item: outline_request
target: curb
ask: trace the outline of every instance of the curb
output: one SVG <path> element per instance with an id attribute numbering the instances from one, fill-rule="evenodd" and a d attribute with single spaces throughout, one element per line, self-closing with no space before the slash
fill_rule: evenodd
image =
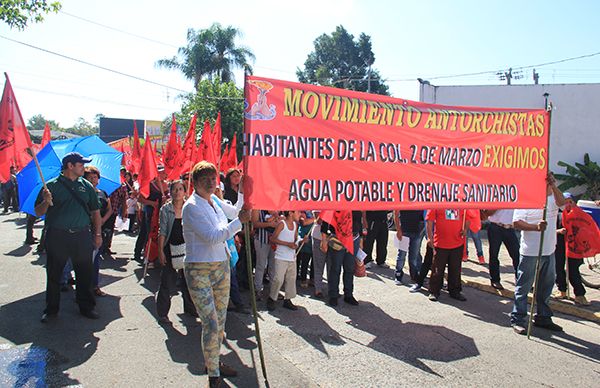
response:
<path id="1" fill-rule="evenodd" d="M 595 322 L 600 323 L 600 312 L 593 312 L 583 308 L 570 304 L 550 299 L 550 306 L 553 311 L 573 316 Z M 505 289 L 503 290 L 498 290 L 492 287 L 491 285 L 464 279 L 462 281 L 463 285 L 510 299 L 514 299 L 514 291 Z M 528 296 L 529 304 L 532 300 L 532 295 Z"/>

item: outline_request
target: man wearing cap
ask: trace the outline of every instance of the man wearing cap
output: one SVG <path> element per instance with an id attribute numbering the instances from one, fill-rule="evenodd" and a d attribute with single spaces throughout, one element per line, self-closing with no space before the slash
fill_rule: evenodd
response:
<path id="1" fill-rule="evenodd" d="M 95 299 L 92 286 L 93 274 L 93 251 L 102 245 L 101 229 L 100 204 L 95 190 L 89 182 L 82 178 L 84 171 L 84 164 L 91 161 L 75 151 L 64 156 L 62 160 L 62 170 L 59 176 L 47 182 L 47 189 L 42 189 L 36 201 L 35 212 L 38 217 L 46 215 L 45 219 L 47 231 L 46 242 L 47 262 L 46 269 L 47 275 L 46 306 L 41 321 L 45 323 L 58 314 L 60 301 L 60 283 L 63 270 L 67 259 L 71 259 L 76 275 L 76 301 L 83 316 L 92 319 L 100 318 L 95 310 Z"/>

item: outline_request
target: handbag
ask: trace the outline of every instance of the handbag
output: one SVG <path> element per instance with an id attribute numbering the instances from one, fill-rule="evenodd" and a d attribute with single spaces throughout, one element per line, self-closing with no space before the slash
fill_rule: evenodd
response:
<path id="1" fill-rule="evenodd" d="M 185 243 L 177 244 L 178 245 L 170 244 L 169 243 L 171 255 L 172 267 L 177 271 L 184 268 L 184 262 L 186 247 Z"/>
<path id="2" fill-rule="evenodd" d="M 339 251 L 343 249 L 344 247 L 340 240 L 336 238 L 336 237 L 332 235 L 328 235 L 327 238 L 327 243 L 329 247 L 336 251 Z"/>

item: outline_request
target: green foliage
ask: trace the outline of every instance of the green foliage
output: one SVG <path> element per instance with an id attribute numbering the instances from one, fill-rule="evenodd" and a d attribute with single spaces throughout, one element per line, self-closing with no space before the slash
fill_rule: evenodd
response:
<path id="1" fill-rule="evenodd" d="M 66 132 L 72 133 L 81 136 L 88 136 L 100 133 L 99 132 L 99 127 L 91 124 L 81 117 L 76 120 L 75 126 L 63 130 Z"/>
<path id="2" fill-rule="evenodd" d="M 296 73 L 300 82 L 340 88 L 365 92 L 369 90 L 369 78 L 370 80 L 370 93 L 389 95 L 388 87 L 381 78 L 377 70 L 370 68 L 376 60 L 372 51 L 370 37 L 362 32 L 357 41 L 343 26 L 338 26 L 331 35 L 323 34 L 314 41 L 314 51 L 309 54 L 304 66 L 304 70 L 298 69 Z"/>
<path id="3" fill-rule="evenodd" d="M 56 121 L 46 119 L 43 115 L 39 114 L 33 116 L 28 120 L 27 125 L 28 130 L 37 130 L 41 131 L 44 130 L 47 121 L 49 125 L 52 132 L 53 131 L 62 130 Z"/>
<path id="4" fill-rule="evenodd" d="M 600 166 L 595 162 L 591 161 L 588 152 L 584 156 L 584 163 L 575 163 L 574 166 L 562 161 L 558 161 L 558 165 L 566 168 L 566 174 L 554 174 L 557 179 L 563 182 L 558 186 L 560 190 L 565 191 L 580 186 L 585 186 L 586 191 L 583 194 L 582 199 L 592 200 L 596 200 L 600 198 Z"/>
<path id="5" fill-rule="evenodd" d="M 206 77 L 211 78 L 215 77 L 226 83 L 233 80 L 233 68 L 239 67 L 251 70 L 248 60 L 254 60 L 254 55 L 248 48 L 235 45 L 235 39 L 242 34 L 238 29 L 231 26 L 223 27 L 218 23 L 214 23 L 210 28 L 201 30 L 189 29 L 187 33 L 187 46 L 178 48 L 178 55 L 171 58 L 161 59 L 156 62 L 156 66 L 181 71 L 186 78 L 193 80 L 196 90 L 201 80 Z"/>
<path id="6" fill-rule="evenodd" d="M 223 139 L 224 143 L 232 139 L 234 133 L 237 133 L 237 142 L 238 158 L 241 158 L 241 149 L 243 126 L 243 90 L 237 88 L 233 82 L 223 82 L 216 80 L 202 80 L 198 85 L 197 92 L 183 97 L 182 111 L 176 114 L 176 120 L 178 124 L 182 129 L 182 141 L 189 128 L 189 124 L 195 111 L 197 114 L 197 119 L 196 132 L 199 140 L 200 135 L 203 130 L 205 121 L 208 120 L 212 129 L 219 112 L 221 113 L 221 124 Z M 171 127 L 171 115 L 163 121 L 162 128 L 167 134 Z"/>
<path id="7" fill-rule="evenodd" d="M 40 22 L 44 20 L 43 15 L 52 12 L 57 13 L 61 8 L 61 3 L 56 1 L 50 3 L 45 0 L 2 0 L 0 3 L 0 19 L 9 25 L 10 28 L 16 28 L 22 30 L 26 27 L 28 22 Z"/>

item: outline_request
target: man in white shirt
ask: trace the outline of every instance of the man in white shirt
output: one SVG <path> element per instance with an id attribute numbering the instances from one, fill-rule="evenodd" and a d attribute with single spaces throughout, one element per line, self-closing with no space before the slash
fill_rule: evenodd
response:
<path id="1" fill-rule="evenodd" d="M 491 286 L 499 290 L 505 289 L 500 282 L 500 272 L 499 251 L 503 243 L 512 260 L 513 267 L 516 275 L 519 263 L 519 242 L 513 224 L 513 209 L 500 209 L 498 210 L 488 210 L 488 221 L 490 221 L 487 231 L 489 246 L 489 269 Z"/>
<path id="2" fill-rule="evenodd" d="M 515 290 L 515 299 L 511 317 L 511 325 L 517 334 L 526 334 L 527 302 L 528 294 L 534 282 L 536 265 L 536 261 L 539 254 L 541 235 L 544 234 L 539 271 L 538 288 L 536 292 L 536 303 L 537 311 L 535 316 L 534 325 L 553 331 L 562 331 L 562 327 L 552 322 L 552 311 L 548 304 L 554 284 L 556 275 L 554 254 L 556 243 L 556 224 L 559 207 L 563 206 L 565 202 L 562 192 L 557 188 L 555 180 L 551 173 L 547 176 L 547 210 L 546 219 L 543 220 L 543 209 L 526 209 L 516 210 L 513 215 L 513 221 L 514 227 L 521 230 L 520 260 L 517 272 L 517 280 Z"/>

